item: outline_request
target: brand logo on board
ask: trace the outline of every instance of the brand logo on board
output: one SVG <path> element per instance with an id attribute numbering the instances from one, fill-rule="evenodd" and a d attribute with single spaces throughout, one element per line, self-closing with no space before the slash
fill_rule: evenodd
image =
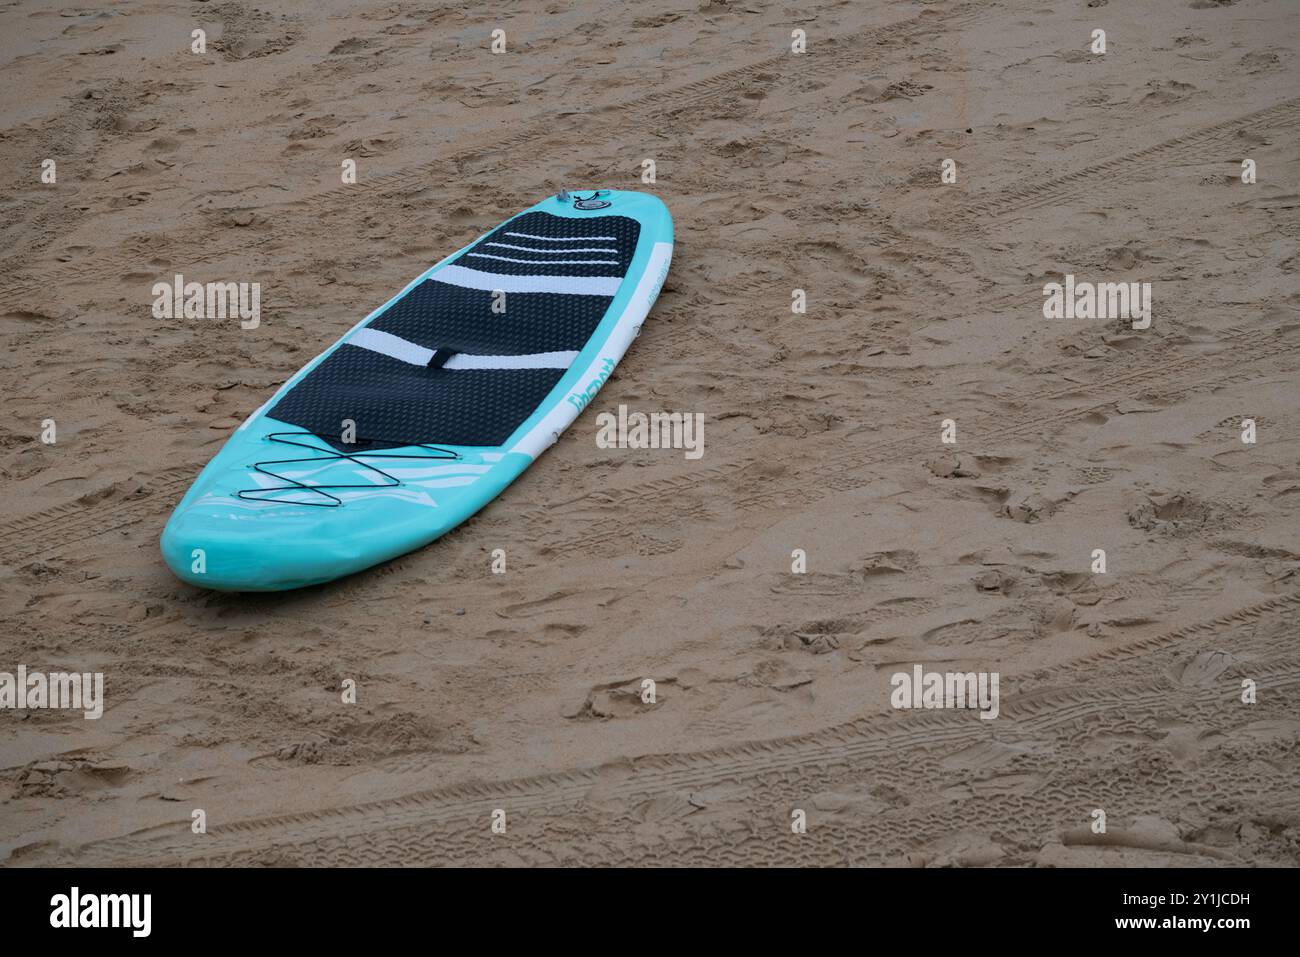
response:
<path id="1" fill-rule="evenodd" d="M 584 391 L 572 393 L 566 397 L 566 401 L 572 404 L 580 411 L 585 407 L 600 389 L 607 379 L 615 366 L 615 360 L 606 358 L 601 361 L 600 370 L 596 378 L 590 381 Z"/>
<path id="2" fill-rule="evenodd" d="M 599 197 L 604 195 L 608 195 L 608 191 L 603 191 L 597 190 L 590 197 L 584 198 L 574 195 L 574 208 L 580 210 L 597 210 L 607 208 L 611 206 L 611 202 Z"/>

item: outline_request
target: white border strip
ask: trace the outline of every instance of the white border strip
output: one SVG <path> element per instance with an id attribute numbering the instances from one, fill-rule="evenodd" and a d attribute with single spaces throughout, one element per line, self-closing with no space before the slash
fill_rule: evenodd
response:
<path id="1" fill-rule="evenodd" d="M 535 459 L 558 439 L 559 434 L 570 425 L 607 379 L 612 369 L 621 359 L 638 333 L 667 275 L 673 248 L 672 242 L 656 242 L 634 292 L 603 345 L 577 380 L 577 392 L 572 392 L 555 405 L 541 420 L 512 446 L 509 451 L 523 453 Z"/>

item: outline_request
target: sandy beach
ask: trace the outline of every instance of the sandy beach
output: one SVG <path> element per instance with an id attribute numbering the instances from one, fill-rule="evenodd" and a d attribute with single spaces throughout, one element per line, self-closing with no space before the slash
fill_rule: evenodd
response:
<path id="1" fill-rule="evenodd" d="M 0 265 L 0 668 L 104 674 L 103 717 L 62 710 L 0 710 L 0 861 L 7 865 L 546 865 L 1199 866 L 1300 864 L 1300 355 L 1299 20 L 1286 0 L 819 2 L 799 7 L 759 0 L 485 4 L 359 0 L 65 4 L 35 0 L 0 4 Z M 562 187 L 646 190 L 669 205 L 677 233 L 671 273 L 639 337 L 600 394 L 555 445 L 479 516 L 431 546 L 332 584 L 280 594 L 224 594 L 181 584 L 160 559 L 158 537 L 172 508 L 231 432 L 294 372 L 431 264 Z M 175 277 L 261 284 L 261 322 L 154 317 L 152 286 Z M 596 415 L 622 407 L 703 415 L 703 453 L 598 447 Z M 928 671 L 998 675 L 999 713 L 893 707 L 894 675 Z M 1149 284 L 1149 317 L 1044 317 L 1045 286 L 1070 282 Z"/>

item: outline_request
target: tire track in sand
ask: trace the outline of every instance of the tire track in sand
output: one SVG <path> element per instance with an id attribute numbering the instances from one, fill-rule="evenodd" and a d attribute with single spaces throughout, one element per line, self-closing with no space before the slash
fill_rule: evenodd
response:
<path id="1" fill-rule="evenodd" d="M 212 826 L 205 836 L 191 835 L 188 818 L 170 827 L 84 845 L 77 854 L 77 863 L 90 867 L 210 861 L 233 863 L 259 852 L 300 848 L 310 861 L 312 849 L 349 842 L 353 849 L 351 863 L 390 864 L 404 861 L 390 857 L 393 837 L 411 829 L 437 828 L 443 836 L 424 863 L 435 862 L 456 832 L 485 831 L 490 810 L 504 807 L 512 819 L 564 818 L 592 802 L 627 805 L 794 775 L 814 787 L 817 774 L 833 768 L 856 769 L 881 760 L 959 749 L 989 742 L 1031 741 L 1063 732 L 1118 710 L 1159 712 L 1171 710 L 1172 685 L 1147 670 L 1118 687 L 1111 676 L 1099 681 L 1096 675 L 1103 663 L 1134 664 L 1169 647 L 1185 652 L 1232 638 L 1230 645 L 1239 657 L 1253 650 L 1275 663 L 1251 668 L 1250 674 L 1270 693 L 1300 685 L 1300 661 L 1277 658 L 1276 650 L 1294 652 L 1288 632 L 1271 641 L 1260 633 L 1262 624 L 1292 620 L 1300 603 L 1300 594 L 1289 594 L 1041 672 L 1032 677 L 1062 680 L 1062 686 L 1005 697 L 998 722 L 985 722 L 968 712 L 909 713 L 889 719 L 867 718 L 791 738 L 759 740 L 704 751 L 655 755 L 507 781 L 443 788 L 319 812 L 255 819 Z M 1203 693 L 1202 699 L 1222 702 L 1230 696 L 1227 688 Z M 997 736 L 988 725 L 998 723 Z"/>

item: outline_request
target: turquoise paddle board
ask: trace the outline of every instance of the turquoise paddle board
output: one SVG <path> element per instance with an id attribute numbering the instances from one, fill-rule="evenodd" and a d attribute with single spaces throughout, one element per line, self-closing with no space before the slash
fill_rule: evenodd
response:
<path id="1" fill-rule="evenodd" d="M 536 204 L 424 272 L 298 372 L 244 422 L 196 479 L 167 522 L 160 541 L 165 562 L 184 581 L 211 589 L 243 591 L 283 590 L 329 581 L 422 547 L 459 525 L 495 498 L 560 436 L 606 382 L 641 327 L 667 276 L 673 245 L 672 217 L 659 198 L 638 192 L 598 190 L 559 194 Z"/>

